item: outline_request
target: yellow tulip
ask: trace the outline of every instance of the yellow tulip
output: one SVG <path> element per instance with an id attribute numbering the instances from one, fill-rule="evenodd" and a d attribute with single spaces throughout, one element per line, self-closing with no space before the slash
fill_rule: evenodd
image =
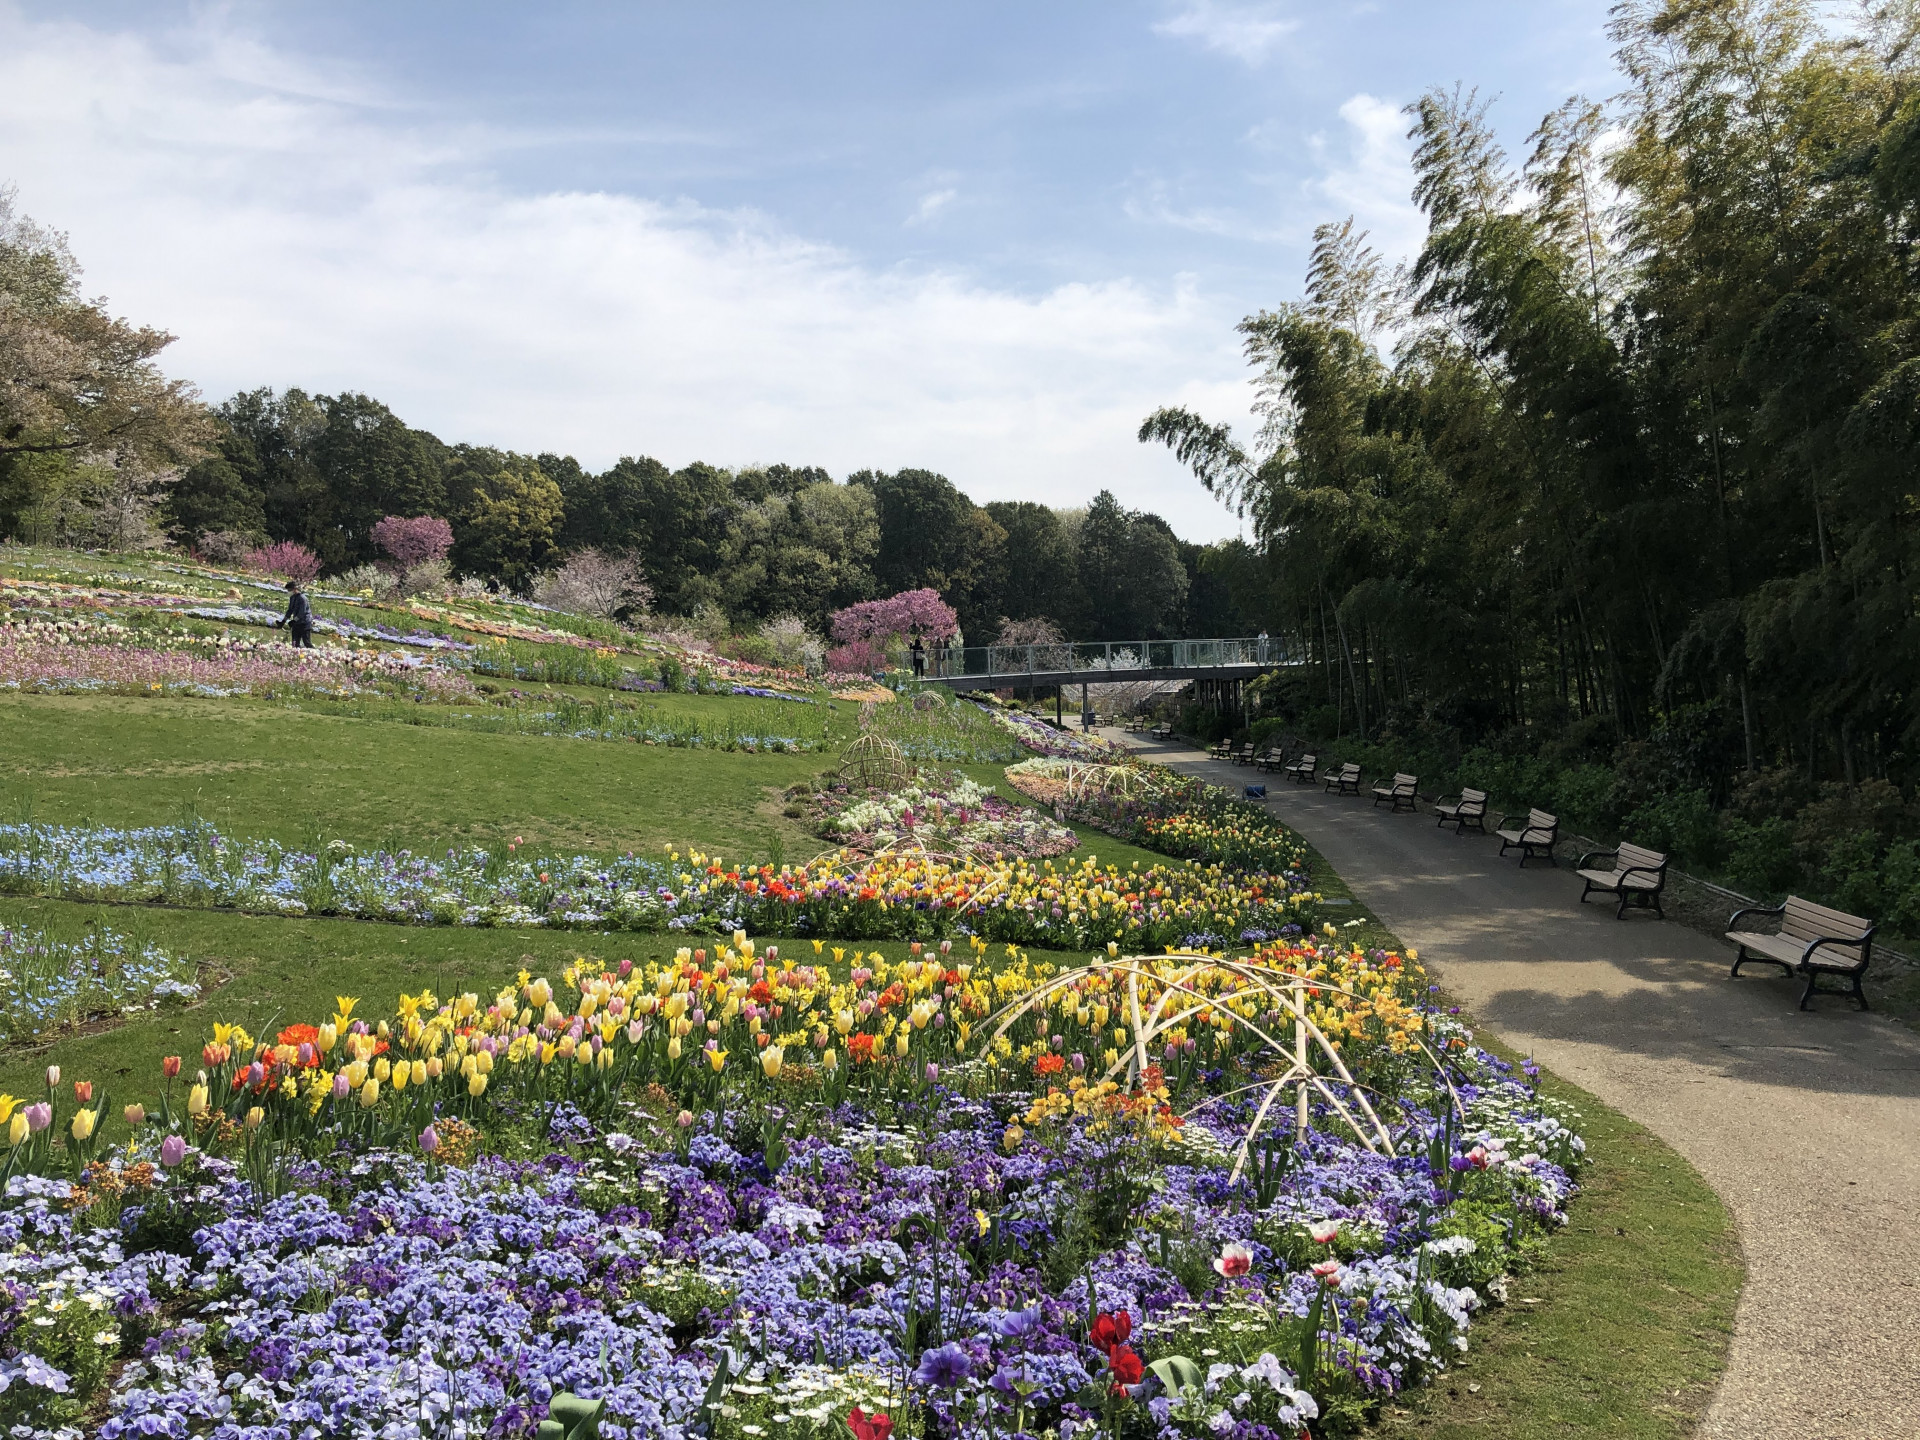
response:
<path id="1" fill-rule="evenodd" d="M 190 1090 L 187 1107 L 190 1117 L 198 1118 L 207 1112 L 209 1103 L 208 1088 L 205 1084 L 195 1084 Z"/>
<path id="2" fill-rule="evenodd" d="M 373 1069 L 373 1075 L 376 1080 L 383 1082 L 387 1081 L 392 1072 L 393 1068 L 388 1059 L 383 1056 L 376 1060 Z"/>
<path id="3" fill-rule="evenodd" d="M 718 1074 L 722 1071 L 728 1052 L 724 1050 L 716 1049 L 703 1052 L 714 1073 Z"/>
<path id="4" fill-rule="evenodd" d="M 899 1033 L 896 1044 L 896 1054 L 903 1057 L 909 1052 L 910 1029 L 902 1028 Z"/>
<path id="5" fill-rule="evenodd" d="M 84 1142 L 92 1137 L 97 1118 L 96 1112 L 91 1109 L 82 1109 L 75 1114 L 71 1126 L 71 1132 L 75 1140 Z"/>
<path id="6" fill-rule="evenodd" d="M 669 1040 L 667 1047 L 667 1056 L 670 1061 L 678 1061 L 682 1054 L 682 1043 L 679 1037 L 675 1036 Z"/>
<path id="7" fill-rule="evenodd" d="M 123 1117 L 129 1126 L 136 1129 L 144 1125 L 146 1120 L 146 1113 L 143 1105 L 135 1103 L 126 1106 L 123 1110 Z"/>
<path id="8" fill-rule="evenodd" d="M 265 1115 L 263 1107 L 255 1106 L 250 1109 L 245 1118 L 246 1127 L 250 1130 L 258 1130 L 264 1121 Z"/>
<path id="9" fill-rule="evenodd" d="M 30 1128 L 24 1112 L 18 1112 L 12 1118 L 9 1129 L 9 1141 L 11 1145 L 16 1147 L 25 1142 L 30 1132 Z"/>
<path id="10" fill-rule="evenodd" d="M 770 1045 L 760 1053 L 760 1063 L 764 1073 L 768 1079 L 776 1079 L 782 1069 L 784 1057 L 784 1047 L 777 1045 Z"/>
<path id="11" fill-rule="evenodd" d="M 411 1065 L 411 1082 L 417 1085 L 425 1083 L 428 1077 L 428 1067 L 426 1061 L 416 1059 Z"/>
<path id="12" fill-rule="evenodd" d="M 493 1056 L 491 1052 L 483 1050 L 472 1056 L 477 1072 L 484 1075 L 490 1074 L 494 1066 Z"/>
<path id="13" fill-rule="evenodd" d="M 836 1071 L 838 1067 L 837 1052 L 831 1048 L 824 1051 L 822 1057 L 822 1066 L 829 1073 Z"/>
<path id="14" fill-rule="evenodd" d="M 553 993 L 550 982 L 543 978 L 533 982 L 528 988 L 527 997 L 531 1006 L 543 1010 L 550 1003 Z"/>
<path id="15" fill-rule="evenodd" d="M 360 1087 L 359 1094 L 360 1103 L 363 1108 L 370 1108 L 378 1102 L 380 1090 L 380 1080 L 370 1078 Z"/>
<path id="16" fill-rule="evenodd" d="M 411 1071 L 410 1066 L 403 1062 L 392 1068 L 390 1075 L 392 1086 L 396 1093 L 404 1091 L 410 1081 Z"/>
<path id="17" fill-rule="evenodd" d="M 468 1092 L 471 1097 L 478 1098 L 485 1093 L 489 1078 L 483 1074 L 476 1074 L 469 1079 L 468 1086 Z"/>
<path id="18" fill-rule="evenodd" d="M 604 1047 L 598 1055 L 598 1068 L 603 1071 L 610 1070 L 614 1064 L 614 1053 L 611 1047 Z"/>

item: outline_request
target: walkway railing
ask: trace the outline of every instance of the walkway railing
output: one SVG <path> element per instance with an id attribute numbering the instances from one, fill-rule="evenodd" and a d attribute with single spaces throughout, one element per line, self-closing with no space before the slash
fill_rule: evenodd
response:
<path id="1" fill-rule="evenodd" d="M 1098 675 L 1104 672 L 1117 681 L 1128 679 L 1128 672 L 1241 668 L 1282 664 L 1285 658 L 1281 642 L 1268 637 L 1150 640 L 955 647 L 930 646 L 926 658 L 927 678 L 1005 677 L 1011 680 L 1030 675 Z"/>

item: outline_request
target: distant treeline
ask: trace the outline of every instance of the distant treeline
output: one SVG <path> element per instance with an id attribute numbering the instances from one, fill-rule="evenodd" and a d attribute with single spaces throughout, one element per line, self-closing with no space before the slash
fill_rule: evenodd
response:
<path id="1" fill-rule="evenodd" d="M 384 515 L 434 515 L 453 524 L 455 571 L 517 588 L 568 552 L 588 547 L 638 556 L 660 611 L 687 615 L 711 605 L 740 627 L 790 613 L 821 629 L 829 612 L 852 603 L 923 586 L 935 588 L 958 610 L 966 638 L 979 644 L 995 638 L 1004 620 L 1050 619 L 1067 635 L 1096 639 L 1244 633 L 1250 626 L 1232 599 L 1258 572 L 1255 554 L 1237 541 L 1211 547 L 1182 542 L 1159 515 L 1129 511 L 1104 490 L 1083 510 L 1062 510 L 1026 500 L 975 504 L 948 479 L 926 470 L 858 471 L 839 483 L 822 468 L 781 464 L 732 470 L 697 462 L 676 470 L 648 457 L 627 458 L 595 474 L 567 455 L 528 455 L 442 440 L 405 422 L 372 397 L 261 389 L 241 394 L 214 408 L 219 429 L 211 455 L 192 466 L 166 496 L 161 518 L 175 541 L 192 546 L 210 533 L 227 532 L 307 545 L 332 573 L 373 561 L 372 526 Z"/>

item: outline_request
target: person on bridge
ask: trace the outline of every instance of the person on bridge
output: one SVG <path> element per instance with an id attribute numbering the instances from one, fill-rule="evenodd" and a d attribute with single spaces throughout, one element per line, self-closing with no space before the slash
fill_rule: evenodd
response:
<path id="1" fill-rule="evenodd" d="M 926 649 L 920 636 L 916 634 L 913 639 L 910 651 L 913 675 L 917 679 L 924 678 L 925 670 Z"/>
<path id="2" fill-rule="evenodd" d="M 1269 638 L 1268 633 L 1263 629 L 1257 637 L 1257 662 L 1262 664 L 1266 663 L 1268 658 Z"/>

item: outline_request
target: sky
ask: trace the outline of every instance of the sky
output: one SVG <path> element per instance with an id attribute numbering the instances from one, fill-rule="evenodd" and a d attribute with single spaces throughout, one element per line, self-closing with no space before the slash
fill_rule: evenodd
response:
<path id="1" fill-rule="evenodd" d="M 1607 0 L 1026 0 L 1022 3 L 481 3 L 471 0 L 246 4 L 0 0 L 0 176 L 27 215 L 68 233 L 92 293 L 120 314 L 178 335 L 163 362 L 214 401 L 255 386 L 366 391 L 441 439 L 573 454 L 592 469 L 641 453 L 669 463 L 937 469 L 973 497 L 1081 505 L 1103 487 L 1203 542 L 1240 528 L 1163 449 L 1137 443 L 1139 422 L 1158 405 L 1184 404 L 1250 433 L 1252 394 L 1234 326 L 1243 316 L 1298 297 L 1313 227 L 1353 215 L 1389 257 L 1408 257 L 1420 243 L 1401 108 L 1433 85 L 1478 85 L 1514 155 L 1543 114 L 1577 91 L 1602 100 L 1619 88 L 1604 30 Z"/>

